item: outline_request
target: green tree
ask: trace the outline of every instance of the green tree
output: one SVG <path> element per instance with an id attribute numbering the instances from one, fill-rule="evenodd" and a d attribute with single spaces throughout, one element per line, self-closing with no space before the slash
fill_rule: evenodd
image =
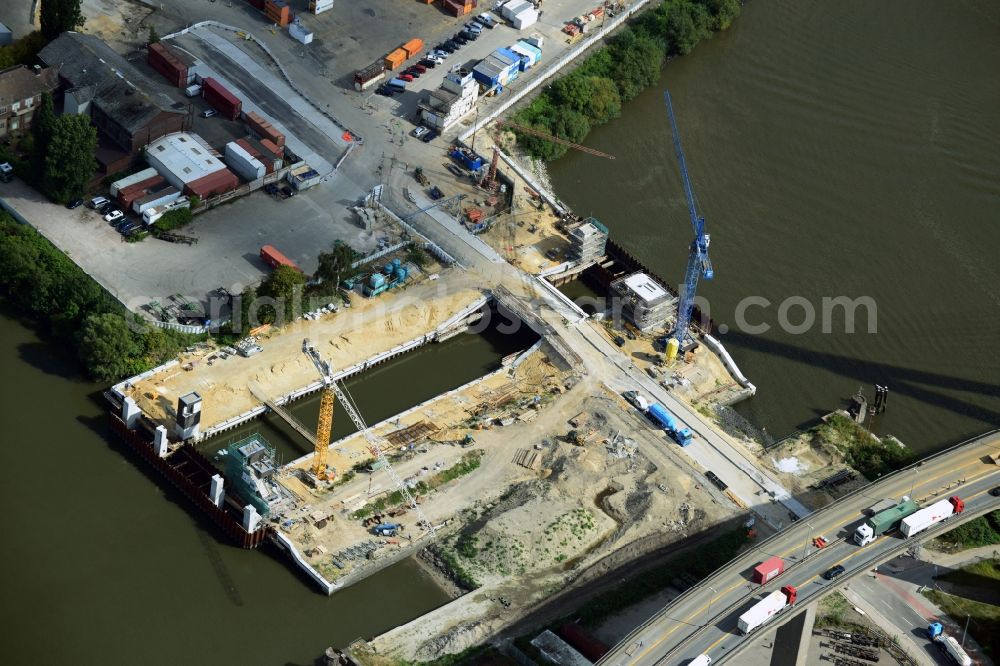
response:
<path id="1" fill-rule="evenodd" d="M 664 5 L 665 11 L 663 22 L 664 35 L 666 39 L 668 52 L 672 54 L 686 55 L 702 40 L 711 35 L 711 28 L 712 20 L 704 5 L 698 4 L 684 0 Z"/>
<path id="2" fill-rule="evenodd" d="M 0 69 L 4 69 L 18 64 L 29 65 L 33 64 L 36 55 L 46 44 L 46 40 L 39 31 L 34 31 L 22 37 L 16 41 L 6 46 L 0 47 Z"/>
<path id="3" fill-rule="evenodd" d="M 547 94 L 551 95 L 554 105 L 578 111 L 583 111 L 587 105 L 588 100 L 593 93 L 591 78 L 574 73 L 558 79 L 550 87 Z"/>
<path id="4" fill-rule="evenodd" d="M 590 77 L 591 93 L 581 111 L 588 117 L 592 126 L 603 124 L 619 116 L 621 111 L 621 99 L 618 89 L 613 80 L 605 77 L 595 77 Z"/>
<path id="5" fill-rule="evenodd" d="M 85 21 L 80 8 L 81 0 L 42 0 L 40 10 L 41 31 L 46 40 L 51 41 L 64 32 L 73 30 L 83 25 Z"/>
<path id="6" fill-rule="evenodd" d="M 710 17 L 713 30 L 723 30 L 729 27 L 734 19 L 739 16 L 741 9 L 741 4 L 740 0 L 697 0 L 697 2 L 705 7 Z"/>
<path id="7" fill-rule="evenodd" d="M 151 23 L 148 27 L 148 44 L 152 44 L 157 43 L 161 40 L 154 26 Z"/>
<path id="8" fill-rule="evenodd" d="M 278 308 L 283 308 L 284 321 L 291 321 L 296 313 L 296 307 L 301 305 L 301 298 L 306 278 L 300 271 L 288 266 L 280 265 L 263 281 L 257 291 L 259 297 L 275 299 L 276 303 L 273 307 L 269 304 L 262 307 L 260 316 L 262 323 L 273 323 L 278 321 Z M 274 312 L 268 312 L 269 307 Z"/>
<path id="9" fill-rule="evenodd" d="M 41 182 L 44 175 L 46 157 L 55 128 L 57 118 L 54 112 L 53 100 L 50 92 L 43 92 L 39 106 L 35 113 L 32 123 L 31 132 L 33 139 L 32 151 L 30 157 L 30 169 L 32 177 L 37 182 Z"/>
<path id="10" fill-rule="evenodd" d="M 79 355 L 81 359 L 89 369 L 94 378 L 100 381 L 111 381 L 131 373 L 136 367 L 136 358 L 143 350 L 136 336 L 130 328 L 129 324 L 121 315 L 110 313 L 89 315 L 84 322 L 80 335 Z"/>
<path id="11" fill-rule="evenodd" d="M 333 283 L 333 293 L 339 290 L 341 282 L 356 275 L 359 271 L 350 265 L 356 260 L 356 252 L 346 243 L 335 242 L 329 252 L 321 253 L 318 258 L 319 265 L 314 275 L 314 279 L 327 283 Z"/>
<path id="12" fill-rule="evenodd" d="M 614 60 L 609 77 L 616 82 L 622 101 L 632 99 L 648 86 L 658 80 L 664 59 L 664 52 L 658 43 L 649 37 L 640 36 L 632 32 L 625 32 L 610 46 Z"/>
<path id="13" fill-rule="evenodd" d="M 51 200 L 63 203 L 81 195 L 97 167 L 94 157 L 97 146 L 96 130 L 85 115 L 64 115 L 56 119 L 48 147 L 45 154 L 45 165 L 42 181 L 42 189 Z"/>

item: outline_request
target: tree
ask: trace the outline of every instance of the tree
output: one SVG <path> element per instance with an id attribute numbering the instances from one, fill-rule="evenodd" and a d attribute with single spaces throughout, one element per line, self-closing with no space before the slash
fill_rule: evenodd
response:
<path id="1" fill-rule="evenodd" d="M 257 291 L 259 297 L 275 299 L 273 318 L 266 323 L 278 322 L 277 313 L 277 308 L 284 308 L 284 321 L 292 321 L 296 312 L 296 305 L 300 304 L 303 287 L 306 281 L 305 276 L 299 271 L 289 266 L 279 265 L 261 284 Z M 273 306 L 265 304 L 261 309 L 261 321 L 265 320 L 266 309 Z"/>
<path id="2" fill-rule="evenodd" d="M 553 99 L 553 103 L 557 106 L 569 108 L 578 111 L 583 111 L 587 105 L 589 99 L 593 92 L 590 78 L 576 73 L 572 73 L 557 80 L 550 86 L 549 93 Z"/>
<path id="3" fill-rule="evenodd" d="M 313 278 L 326 283 L 334 283 L 334 293 L 340 288 L 341 281 L 352 277 L 358 273 L 358 269 L 351 266 L 356 257 L 355 251 L 346 243 L 336 242 L 332 247 L 330 252 L 321 253 L 318 258 L 319 264 Z"/>
<path id="4" fill-rule="evenodd" d="M 712 30 L 722 30 L 728 28 L 734 19 L 739 16 L 741 9 L 741 4 L 740 0 L 695 0 L 705 7 L 712 20 Z"/>
<path id="5" fill-rule="evenodd" d="M 639 36 L 632 32 L 625 32 L 611 44 L 614 61 L 609 77 L 616 82 L 622 100 L 630 100 L 658 79 L 663 62 L 664 52 L 658 43 L 651 38 Z"/>
<path id="6" fill-rule="evenodd" d="M 142 347 L 125 319 L 119 315 L 110 313 L 90 315 L 85 321 L 80 334 L 79 347 L 80 358 L 88 368 L 92 376 L 99 381 L 112 381 L 129 374 L 136 366 L 136 357 L 143 351 Z"/>
<path id="7" fill-rule="evenodd" d="M 621 111 L 621 100 L 619 92 L 613 80 L 607 77 L 590 77 L 590 85 L 591 93 L 581 111 L 588 117 L 592 125 L 598 125 L 603 124 L 619 116 Z"/>
<path id="8" fill-rule="evenodd" d="M 85 21 L 80 8 L 81 0 L 42 0 L 40 12 L 41 31 L 46 40 L 51 41 L 64 32 L 73 30 L 83 25 Z"/>
<path id="9" fill-rule="evenodd" d="M 45 165 L 41 183 L 42 189 L 51 200 L 62 203 L 80 196 L 84 191 L 96 168 L 94 156 L 97 146 L 96 130 L 85 115 L 65 115 L 57 118 L 53 125 L 53 131 L 45 156 Z"/>
<path id="10" fill-rule="evenodd" d="M 50 142 L 55 129 L 56 119 L 52 97 L 49 92 L 43 92 L 40 104 L 34 115 L 31 128 L 31 133 L 33 140 L 32 151 L 30 155 L 30 169 L 32 178 L 37 182 L 41 182 L 45 169 L 45 160 L 48 153 Z"/>
<path id="11" fill-rule="evenodd" d="M 686 55 L 703 39 L 711 36 L 711 24 L 712 20 L 704 5 L 693 3 L 686 0 L 679 2 L 664 4 L 665 17 L 663 22 L 667 44 L 668 52 L 672 54 Z"/>
<path id="12" fill-rule="evenodd" d="M 154 26 L 151 23 L 148 27 L 148 44 L 152 44 L 157 43 L 161 40 Z"/>

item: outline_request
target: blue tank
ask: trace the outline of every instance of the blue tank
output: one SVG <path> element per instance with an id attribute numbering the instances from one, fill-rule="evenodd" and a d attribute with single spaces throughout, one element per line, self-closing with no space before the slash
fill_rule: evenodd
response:
<path id="1" fill-rule="evenodd" d="M 394 269 L 398 269 L 401 265 L 401 260 L 397 258 L 393 259 L 391 263 L 392 263 Z"/>
<path id="2" fill-rule="evenodd" d="M 379 273 L 373 273 L 369 281 L 370 287 L 374 289 L 383 286 L 385 283 L 385 276 Z"/>
<path id="3" fill-rule="evenodd" d="M 400 267 L 395 269 L 395 277 L 396 281 L 402 283 L 407 279 L 408 273 L 407 269 L 403 268 L 404 267 Z"/>

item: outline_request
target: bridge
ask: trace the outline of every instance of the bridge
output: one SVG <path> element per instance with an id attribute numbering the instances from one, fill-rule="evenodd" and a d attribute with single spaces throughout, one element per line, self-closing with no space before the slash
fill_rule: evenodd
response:
<path id="1" fill-rule="evenodd" d="M 802 608 L 848 582 L 853 577 L 874 571 L 878 564 L 899 555 L 918 542 L 934 537 L 961 523 L 1000 508 L 1000 497 L 991 496 L 988 491 L 1000 483 L 1000 469 L 995 460 L 1000 448 L 1000 429 L 948 449 L 878 480 L 801 519 L 737 557 L 673 601 L 633 631 L 599 662 L 609 666 L 684 665 L 700 654 L 709 654 L 714 664 L 730 660 L 751 643 L 735 629 L 738 617 L 762 597 L 787 584 L 798 588 L 797 608 Z M 884 535 L 862 549 L 851 541 L 854 529 L 863 521 L 863 511 L 884 498 L 897 499 L 907 494 L 923 504 L 958 494 L 966 503 L 965 511 L 907 540 L 897 532 Z M 773 556 L 782 557 L 786 571 L 762 586 L 752 582 L 751 571 L 755 565 Z M 788 608 L 764 627 L 777 627 L 798 614 Z M 847 570 L 833 581 L 825 581 L 820 575 L 838 564 Z M 825 547 L 818 547 L 813 540 L 821 536 L 827 540 Z"/>

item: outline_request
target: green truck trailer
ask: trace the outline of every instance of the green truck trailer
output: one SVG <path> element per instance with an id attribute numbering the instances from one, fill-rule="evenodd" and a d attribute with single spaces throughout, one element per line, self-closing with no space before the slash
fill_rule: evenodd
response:
<path id="1" fill-rule="evenodd" d="M 898 526 L 902 520 L 920 509 L 919 503 L 908 497 L 904 497 L 899 503 L 894 506 L 875 512 L 856 529 L 853 540 L 860 546 L 866 546 L 884 533 Z"/>

